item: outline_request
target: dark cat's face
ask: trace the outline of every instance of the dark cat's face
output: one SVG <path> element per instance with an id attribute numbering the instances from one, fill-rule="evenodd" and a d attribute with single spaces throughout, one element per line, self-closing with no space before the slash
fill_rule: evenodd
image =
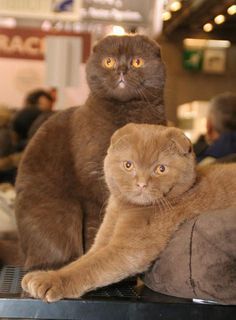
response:
<path id="1" fill-rule="evenodd" d="M 124 127 L 116 131 L 112 138 L 110 147 L 104 163 L 104 167 L 106 180 L 111 193 L 115 196 L 123 199 L 131 203 L 141 205 L 149 205 L 159 203 L 165 204 L 172 199 L 178 197 L 190 188 L 193 184 L 195 180 L 195 159 L 190 142 L 179 129 L 153 125 L 145 125 L 129 124 Z"/>
<path id="2" fill-rule="evenodd" d="M 87 64 L 87 80 L 91 90 L 97 96 L 110 99 L 115 99 L 119 101 L 128 101 L 132 99 L 144 100 L 149 101 L 155 99 L 163 90 L 165 79 L 165 73 L 164 66 L 161 60 L 159 46 L 153 41 L 144 36 L 138 35 L 133 36 L 124 36 L 120 37 L 114 36 L 109 36 L 100 41 L 95 47 L 91 56 Z"/>

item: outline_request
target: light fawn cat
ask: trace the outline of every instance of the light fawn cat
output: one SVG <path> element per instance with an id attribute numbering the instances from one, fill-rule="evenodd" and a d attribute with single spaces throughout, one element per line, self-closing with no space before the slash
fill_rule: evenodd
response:
<path id="1" fill-rule="evenodd" d="M 86 292 L 121 280 L 129 276 L 145 271 L 164 249 L 172 235 L 182 222 L 207 210 L 220 209 L 236 205 L 236 164 L 229 165 L 212 165 L 208 167 L 196 168 L 194 155 L 190 141 L 186 137 L 179 129 L 153 125 L 128 124 L 114 133 L 104 163 L 105 178 L 111 194 L 107 206 L 104 220 L 98 232 L 94 243 L 89 252 L 79 259 L 56 271 L 38 271 L 27 274 L 23 279 L 22 284 L 24 290 L 34 297 L 50 302 L 65 298 L 78 298 Z"/>

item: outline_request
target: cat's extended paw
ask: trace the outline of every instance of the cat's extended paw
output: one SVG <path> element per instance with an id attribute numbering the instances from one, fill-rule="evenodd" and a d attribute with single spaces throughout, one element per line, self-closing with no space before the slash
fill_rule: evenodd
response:
<path id="1" fill-rule="evenodd" d="M 25 275 L 21 283 L 23 290 L 30 294 L 33 298 L 39 298 L 47 302 L 54 302 L 59 300 L 64 297 L 64 290 L 62 280 L 59 273 L 56 271 L 35 271 L 37 272 L 32 272 Z"/>

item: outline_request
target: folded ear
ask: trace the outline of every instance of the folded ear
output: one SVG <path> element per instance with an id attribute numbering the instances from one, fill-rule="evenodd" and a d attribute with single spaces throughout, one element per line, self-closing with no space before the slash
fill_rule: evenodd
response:
<path id="1" fill-rule="evenodd" d="M 119 141 L 123 140 L 123 138 L 133 132 L 133 130 L 135 130 L 137 125 L 133 123 L 130 123 L 115 131 L 111 138 L 111 146 L 115 146 Z"/>
<path id="2" fill-rule="evenodd" d="M 180 154 L 186 155 L 191 153 L 193 151 L 192 144 L 190 140 L 183 132 L 183 131 L 177 128 L 171 127 L 172 128 L 168 128 L 167 136 L 170 140 L 170 142 L 172 145 L 174 144 Z"/>

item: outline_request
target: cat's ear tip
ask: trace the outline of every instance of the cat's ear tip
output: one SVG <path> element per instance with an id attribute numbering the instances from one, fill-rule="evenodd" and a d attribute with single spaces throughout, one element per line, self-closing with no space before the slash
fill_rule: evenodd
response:
<path id="1" fill-rule="evenodd" d="M 97 52 L 98 44 L 99 46 L 99 41 L 97 41 L 92 48 L 92 52 L 95 53 Z"/>
<path id="2" fill-rule="evenodd" d="M 157 57 L 161 58 L 161 47 L 157 40 L 154 39 L 152 40 L 155 46 L 155 52 Z"/>
<path id="3" fill-rule="evenodd" d="M 156 45 L 156 54 L 160 59 L 162 57 L 161 48 L 161 47 L 158 42 L 155 41 Z"/>
<path id="4" fill-rule="evenodd" d="M 181 153 L 181 154 L 186 155 L 190 154 L 193 152 L 193 148 L 191 140 L 187 137 L 181 129 L 173 127 L 169 127 L 167 131 L 167 137 L 169 137 L 171 141 L 175 144 L 177 148 Z"/>

